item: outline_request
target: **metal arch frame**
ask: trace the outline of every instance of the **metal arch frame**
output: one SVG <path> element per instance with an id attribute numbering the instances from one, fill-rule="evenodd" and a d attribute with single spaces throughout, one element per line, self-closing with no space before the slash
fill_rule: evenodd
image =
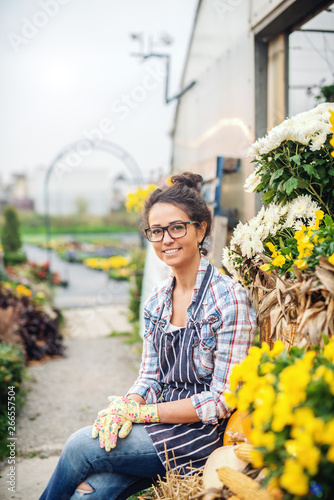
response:
<path id="1" fill-rule="evenodd" d="M 44 184 L 44 196 L 45 218 L 46 243 L 49 265 L 48 277 L 51 286 L 52 285 L 51 272 L 51 262 L 52 254 L 50 246 L 51 234 L 51 229 L 49 209 L 49 181 L 54 168 L 60 161 L 70 153 L 77 151 L 80 147 L 89 145 L 94 150 L 98 150 L 106 152 L 118 158 L 129 170 L 134 179 L 139 183 L 143 181 L 143 177 L 139 166 L 133 157 L 124 149 L 120 146 L 108 140 L 101 140 L 94 142 L 88 139 L 87 139 L 74 142 L 68 145 L 58 153 L 49 166 L 45 175 Z M 69 171 L 72 169 L 69 166 Z"/>

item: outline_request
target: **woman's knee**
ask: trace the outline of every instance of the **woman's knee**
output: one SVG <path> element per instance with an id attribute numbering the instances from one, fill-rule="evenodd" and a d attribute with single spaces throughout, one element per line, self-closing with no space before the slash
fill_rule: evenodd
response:
<path id="1" fill-rule="evenodd" d="M 77 488 L 77 491 L 85 493 L 94 491 L 92 487 L 87 483 L 86 482 L 82 482 Z"/>
<path id="2" fill-rule="evenodd" d="M 68 456 L 72 455 L 77 458 L 84 455 L 89 448 L 89 444 L 93 441 L 91 438 L 91 426 L 88 426 L 77 431 L 70 436 L 66 442 L 64 448 L 63 452 Z"/>

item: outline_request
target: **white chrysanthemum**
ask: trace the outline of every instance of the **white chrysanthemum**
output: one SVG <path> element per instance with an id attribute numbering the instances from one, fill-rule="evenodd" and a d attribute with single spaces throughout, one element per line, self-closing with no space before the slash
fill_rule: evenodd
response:
<path id="1" fill-rule="evenodd" d="M 288 212 L 289 208 L 289 204 L 287 202 L 285 205 L 280 207 L 280 212 L 282 217 L 284 217 Z"/>
<path id="2" fill-rule="evenodd" d="M 266 136 L 261 138 L 260 138 L 251 146 L 250 147 L 247 153 L 247 156 L 255 156 L 255 157 L 259 156 L 260 152 L 260 151 L 266 142 Z"/>
<path id="3" fill-rule="evenodd" d="M 234 230 L 234 231 L 233 235 L 231 239 L 231 245 L 240 246 L 245 239 L 249 239 L 251 232 L 247 223 L 245 224 L 241 223 L 240 221 Z"/>
<path id="4" fill-rule="evenodd" d="M 288 212 L 292 214 L 295 217 L 304 217 L 307 212 L 308 214 L 310 207 L 311 204 L 312 206 L 312 199 L 310 195 L 300 195 L 289 203 L 288 210 Z"/>
<path id="5" fill-rule="evenodd" d="M 226 247 L 223 249 L 222 258 L 222 264 L 231 275 L 235 275 L 233 274 L 236 273 L 236 269 L 235 269 L 233 260 L 232 253 L 228 247 Z"/>
<path id="6" fill-rule="evenodd" d="M 271 203 L 267 208 L 264 213 L 263 220 L 264 223 L 267 223 L 271 225 L 273 224 L 277 224 L 279 222 L 281 215 L 280 205 L 277 205 L 273 203 Z"/>
<path id="7" fill-rule="evenodd" d="M 255 171 L 247 177 L 245 181 L 244 188 L 245 191 L 250 193 L 254 192 L 257 187 L 261 182 L 261 178 L 257 173 L 256 171 Z"/>
<path id="8" fill-rule="evenodd" d="M 306 145 L 310 145 L 310 149 L 313 151 L 319 150 L 326 140 L 327 135 L 331 133 L 329 120 L 330 116 L 329 110 L 334 110 L 334 103 L 323 103 L 309 111 L 301 113 L 289 119 L 287 119 L 277 126 L 271 129 L 265 137 L 258 139 L 249 149 L 248 156 L 257 156 L 266 154 L 280 146 L 285 140 L 291 140 Z"/>
<path id="9" fill-rule="evenodd" d="M 292 228 L 299 229 L 301 225 L 307 222 L 309 224 L 314 224 L 316 219 L 315 211 L 320 209 L 320 206 L 314 201 L 310 195 L 300 195 L 286 205 L 288 209 L 285 222 L 283 227 L 288 228 Z M 301 224 L 298 223 L 301 222 Z"/>
<path id="10" fill-rule="evenodd" d="M 240 250 L 243 256 L 249 258 L 249 259 L 255 254 L 263 252 L 264 248 L 261 239 L 256 233 L 251 233 L 253 232 L 249 231 L 248 238 L 243 240 L 240 245 Z"/>
<path id="11" fill-rule="evenodd" d="M 293 229 L 297 231 L 301 230 L 302 226 L 304 225 L 303 221 L 299 220 L 297 220 L 289 227 L 293 227 Z"/>
<path id="12" fill-rule="evenodd" d="M 315 151 L 320 149 L 322 145 L 326 142 L 327 136 L 328 135 L 324 132 L 319 132 L 312 138 L 310 146 L 310 150 Z"/>

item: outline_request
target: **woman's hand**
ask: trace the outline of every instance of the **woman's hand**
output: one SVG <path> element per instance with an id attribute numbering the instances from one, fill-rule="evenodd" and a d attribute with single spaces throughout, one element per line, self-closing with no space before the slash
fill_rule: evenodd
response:
<path id="1" fill-rule="evenodd" d="M 92 431 L 92 437 L 95 438 L 99 437 L 100 447 L 108 451 L 116 447 L 118 437 L 123 438 L 129 434 L 132 428 L 132 422 L 139 423 L 159 422 L 159 417 L 157 409 L 157 404 L 142 404 L 131 398 L 115 396 L 111 396 L 107 399 L 111 402 L 106 409 L 99 411 L 97 418 L 94 423 Z"/>
<path id="2" fill-rule="evenodd" d="M 108 398 L 111 402 L 107 409 L 110 413 L 114 415 L 118 415 L 127 419 L 135 423 L 149 423 L 160 422 L 158 413 L 157 404 L 141 404 L 134 400 L 127 397 L 117 398 L 112 396 Z"/>
<path id="3" fill-rule="evenodd" d="M 124 417 L 109 413 L 100 416 L 95 420 L 92 431 L 92 437 L 96 439 L 99 435 L 99 439 L 100 447 L 105 449 L 108 453 L 112 449 L 116 447 L 118 437 L 123 438 L 127 436 L 130 432 L 132 428 L 132 422 Z"/>
<path id="4" fill-rule="evenodd" d="M 116 410 L 118 406 L 113 406 L 114 404 L 119 405 L 123 397 L 115 396 L 110 396 L 109 399 L 110 403 L 108 407 L 98 412 L 97 418 L 94 423 L 92 431 L 92 436 L 95 440 L 99 435 L 100 448 L 105 448 L 107 452 L 116 447 L 118 437 L 124 438 L 129 434 L 132 428 L 132 422 L 124 417 L 112 413 L 112 410 Z"/>

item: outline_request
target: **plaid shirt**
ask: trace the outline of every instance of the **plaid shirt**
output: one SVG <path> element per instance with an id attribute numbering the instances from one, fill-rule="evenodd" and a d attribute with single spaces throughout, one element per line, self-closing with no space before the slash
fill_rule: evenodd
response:
<path id="1" fill-rule="evenodd" d="M 209 380 L 210 390 L 195 394 L 190 398 L 200 420 L 207 424 L 217 424 L 218 419 L 227 417 L 231 414 L 224 400 L 224 392 L 230 390 L 228 381 L 232 368 L 246 357 L 249 347 L 253 344 L 256 322 L 256 314 L 251 305 L 246 291 L 237 283 L 214 268 L 214 273 L 198 314 L 197 323 L 200 335 L 200 349 L 194 352 L 192 361 L 198 374 L 205 379 L 205 384 Z M 148 404 L 158 402 L 162 393 L 163 387 L 159 380 L 159 362 L 158 353 L 154 346 L 153 335 L 159 315 L 160 308 L 164 307 L 159 324 L 164 330 L 168 328 L 172 314 L 173 273 L 170 278 L 155 288 L 144 306 L 145 329 L 142 361 L 138 378 L 127 394 L 136 393 L 142 396 Z M 187 309 L 187 322 L 193 310 L 199 289 L 209 263 L 207 259 L 202 256 L 191 301 Z"/>

